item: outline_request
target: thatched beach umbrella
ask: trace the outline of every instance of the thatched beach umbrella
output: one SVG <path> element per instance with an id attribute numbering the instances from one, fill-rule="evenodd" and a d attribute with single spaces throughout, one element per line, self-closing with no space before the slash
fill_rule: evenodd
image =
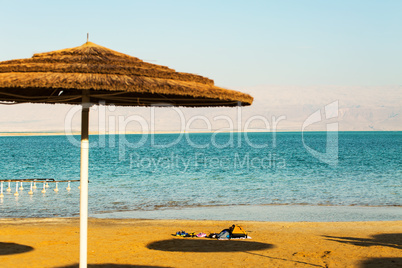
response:
<path id="1" fill-rule="evenodd" d="M 82 105 L 81 138 L 81 168 L 80 179 L 81 183 L 80 198 L 80 266 L 86 266 L 87 259 L 87 227 L 88 205 L 88 151 L 89 147 L 88 134 L 88 127 L 90 103 L 97 103 L 112 104 L 118 106 L 148 106 L 156 104 L 191 107 L 229 106 L 250 105 L 253 100 L 252 96 L 239 92 L 225 89 L 215 86 L 213 80 L 197 75 L 178 72 L 167 67 L 144 62 L 137 58 L 111 50 L 87 41 L 83 46 L 44 53 L 34 54 L 33 58 L 6 61 L 0 62 L 0 100 L 4 103 L 48 103 L 77 104 Z"/>

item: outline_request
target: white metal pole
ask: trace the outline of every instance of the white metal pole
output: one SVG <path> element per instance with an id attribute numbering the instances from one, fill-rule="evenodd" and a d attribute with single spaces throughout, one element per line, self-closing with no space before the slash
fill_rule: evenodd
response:
<path id="1" fill-rule="evenodd" d="M 89 123 L 89 96 L 87 92 L 84 92 L 82 98 L 82 109 L 81 132 L 81 156 L 80 179 L 80 259 L 79 268 L 87 268 L 87 254 L 88 212 L 88 169 L 89 147 L 88 133 Z"/>

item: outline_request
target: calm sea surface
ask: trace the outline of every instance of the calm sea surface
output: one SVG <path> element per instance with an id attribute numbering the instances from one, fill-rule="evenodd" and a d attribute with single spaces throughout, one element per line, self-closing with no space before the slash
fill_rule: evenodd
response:
<path id="1" fill-rule="evenodd" d="M 347 132 L 333 133 L 317 132 L 293 133 L 248 133 L 121 135 L 90 136 L 89 189 L 89 215 L 93 217 L 177 218 L 246 220 L 379 220 L 383 219 L 402 220 L 402 132 Z M 67 182 L 58 183 L 59 193 L 53 191 L 56 185 L 51 182 L 46 194 L 41 194 L 42 183 L 38 183 L 33 196 L 28 195 L 29 183 L 25 183 L 19 197 L 14 196 L 15 182 L 11 183 L 11 194 L 5 191 L 8 186 L 8 179 L 49 178 L 59 180 L 79 180 L 80 157 L 79 136 L 23 136 L 19 137 L 0 137 L 0 178 L 4 181 L 4 198 L 0 199 L 1 217 L 73 217 L 79 215 L 79 182 L 72 182 L 70 191 L 66 190 Z M 303 218 L 304 214 L 312 217 Z"/>

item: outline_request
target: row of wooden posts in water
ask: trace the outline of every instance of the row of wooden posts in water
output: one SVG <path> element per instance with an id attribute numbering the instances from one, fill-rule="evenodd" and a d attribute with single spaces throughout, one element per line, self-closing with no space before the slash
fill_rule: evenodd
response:
<path id="1" fill-rule="evenodd" d="M 43 183 L 43 188 L 40 193 L 46 193 L 46 189 L 49 188 L 49 182 L 52 183 L 56 183 L 56 187 L 52 190 L 55 192 L 59 192 L 58 183 L 61 182 L 66 182 L 69 184 L 66 188 L 67 192 L 71 190 L 71 186 L 70 184 L 71 182 L 80 181 L 78 180 L 70 180 L 56 181 L 53 179 L 26 179 L 24 180 L 14 180 L 0 181 L 0 198 L 4 197 L 3 189 L 3 184 L 4 182 L 8 182 L 8 187 L 5 192 L 10 192 L 12 191 L 11 186 L 11 182 L 15 182 L 15 191 L 14 196 L 19 196 L 19 191 L 23 191 L 24 190 L 23 183 L 26 182 L 30 182 L 30 189 L 28 193 L 29 195 L 33 195 L 34 191 L 33 190 L 37 189 L 37 187 L 36 183 Z"/>

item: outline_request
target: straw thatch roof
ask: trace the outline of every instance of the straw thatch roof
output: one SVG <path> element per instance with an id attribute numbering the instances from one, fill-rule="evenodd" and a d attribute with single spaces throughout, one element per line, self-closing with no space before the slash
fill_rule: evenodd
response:
<path id="1" fill-rule="evenodd" d="M 250 105 L 253 99 L 250 95 L 214 86 L 213 80 L 197 75 L 178 72 L 165 66 L 147 63 L 137 58 L 111 50 L 87 41 L 84 45 L 78 47 L 45 53 L 34 54 L 32 58 L 6 61 L 0 62 L 0 100 L 5 102 L 24 103 L 55 103 L 80 104 L 83 90 L 89 92 L 91 103 L 103 102 L 123 106 L 145 106 L 155 104 L 168 104 L 178 106 L 225 106 Z"/>

